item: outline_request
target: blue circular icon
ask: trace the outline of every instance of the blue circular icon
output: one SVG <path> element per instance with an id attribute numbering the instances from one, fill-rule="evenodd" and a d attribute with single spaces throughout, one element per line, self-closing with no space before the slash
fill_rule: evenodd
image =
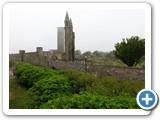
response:
<path id="1" fill-rule="evenodd" d="M 140 91 L 137 96 L 137 102 L 140 107 L 145 110 L 149 110 L 153 108 L 154 108 L 157 103 L 157 94 L 152 90 L 148 90 L 144 89 Z"/>

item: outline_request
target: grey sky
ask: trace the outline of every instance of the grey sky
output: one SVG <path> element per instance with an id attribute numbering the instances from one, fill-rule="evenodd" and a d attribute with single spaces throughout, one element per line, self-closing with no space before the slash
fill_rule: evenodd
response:
<path id="1" fill-rule="evenodd" d="M 10 53 L 18 53 L 19 49 L 26 50 L 26 52 L 35 51 L 36 47 L 43 47 L 45 51 L 52 49 L 57 49 L 57 27 L 64 27 L 64 19 L 67 10 L 72 20 L 75 34 L 75 49 L 80 49 L 82 52 L 87 51 L 93 51 L 97 50 L 102 51 L 110 51 L 114 49 L 114 45 L 118 42 L 121 42 L 123 38 L 134 36 L 138 36 L 145 39 L 145 9 L 106 9 L 98 7 L 92 7 L 88 6 L 80 7 L 76 8 L 76 6 L 72 7 L 64 6 L 66 7 L 60 5 L 55 7 L 54 3 L 52 4 L 41 4 L 40 6 L 35 4 L 31 5 L 17 6 L 10 9 L 10 31 L 9 36 L 10 40 L 9 43 Z"/>

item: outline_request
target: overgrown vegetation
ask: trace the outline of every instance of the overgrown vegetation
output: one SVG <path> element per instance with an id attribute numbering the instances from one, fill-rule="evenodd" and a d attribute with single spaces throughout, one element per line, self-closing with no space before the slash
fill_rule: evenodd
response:
<path id="1" fill-rule="evenodd" d="M 27 63 L 20 62 L 15 64 L 15 72 L 16 78 L 19 82 L 21 84 L 29 89 L 27 93 L 29 97 L 28 100 L 27 108 L 37 109 L 41 108 L 48 109 L 56 109 L 54 108 L 62 109 L 66 108 L 77 109 L 89 109 L 93 108 L 100 109 L 104 108 L 105 109 L 122 109 L 139 108 L 136 102 L 136 96 L 139 91 L 144 88 L 144 81 L 133 81 L 129 80 L 125 81 L 120 81 L 115 78 L 111 77 L 98 78 L 93 75 L 72 70 L 53 70 L 42 67 L 37 67 Z"/>

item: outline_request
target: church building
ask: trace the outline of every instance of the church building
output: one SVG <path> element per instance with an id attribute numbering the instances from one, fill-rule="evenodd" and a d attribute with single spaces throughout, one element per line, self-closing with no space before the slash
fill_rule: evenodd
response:
<path id="1" fill-rule="evenodd" d="M 73 27 L 71 17 L 70 19 L 67 11 L 66 14 L 64 22 L 64 27 L 58 27 L 57 30 L 57 50 L 60 52 L 64 52 L 63 56 L 63 60 L 64 59 L 67 61 L 74 61 L 75 57 L 74 50 L 75 52 L 75 33 L 73 31 Z"/>

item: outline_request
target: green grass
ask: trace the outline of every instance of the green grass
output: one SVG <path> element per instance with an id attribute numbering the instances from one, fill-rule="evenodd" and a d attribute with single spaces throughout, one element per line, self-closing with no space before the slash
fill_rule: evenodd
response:
<path id="1" fill-rule="evenodd" d="M 128 66 L 121 61 L 122 60 L 114 59 L 116 60 L 112 59 L 105 59 L 101 57 L 97 57 L 93 58 L 89 58 L 88 60 L 88 64 L 103 65 L 115 66 L 122 67 L 126 67 Z M 145 62 L 143 61 L 138 64 L 136 64 L 138 65 L 134 67 L 136 68 L 143 68 L 145 66 Z"/>
<path id="2" fill-rule="evenodd" d="M 27 89 L 25 88 L 17 82 L 17 80 L 13 77 L 11 77 L 9 83 L 10 98 L 9 101 L 9 109 L 25 109 L 27 108 L 27 104 L 29 99 L 27 93 Z"/>

